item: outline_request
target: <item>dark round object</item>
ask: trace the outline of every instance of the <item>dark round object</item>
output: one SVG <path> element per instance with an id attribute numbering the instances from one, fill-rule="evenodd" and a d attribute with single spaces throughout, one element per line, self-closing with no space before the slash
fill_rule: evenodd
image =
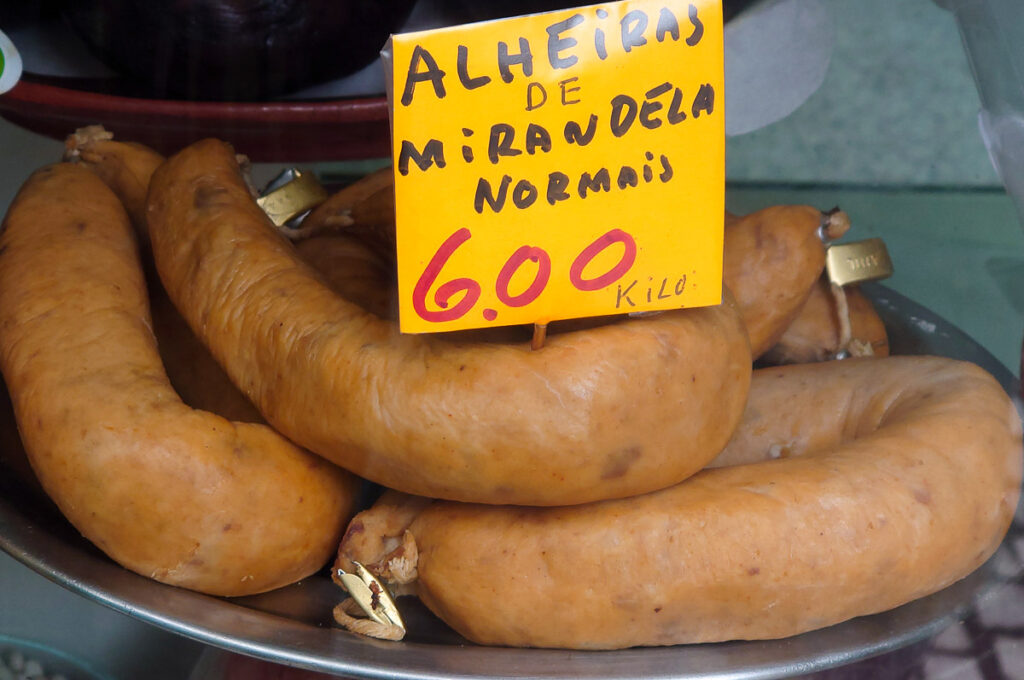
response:
<path id="1" fill-rule="evenodd" d="M 487 0 L 447 0 L 439 4 L 445 8 L 461 23 L 467 23 L 491 20 L 529 14 L 539 13 L 574 7 L 583 4 L 577 0 L 519 0 L 514 3 L 500 3 Z"/>
<path id="2" fill-rule="evenodd" d="M 71 25 L 107 64 L 134 81 L 140 94 L 150 97 L 224 101 L 261 101 L 354 72 L 376 59 L 388 36 L 403 25 L 415 0 L 74 0 L 66 4 L 64 14 Z"/>

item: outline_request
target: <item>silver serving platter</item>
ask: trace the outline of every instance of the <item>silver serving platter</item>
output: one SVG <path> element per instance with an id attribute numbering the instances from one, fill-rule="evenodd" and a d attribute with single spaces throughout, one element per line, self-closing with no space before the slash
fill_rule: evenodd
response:
<path id="1" fill-rule="evenodd" d="M 409 627 L 408 639 L 396 644 L 357 637 L 334 627 L 330 611 L 343 595 L 324 573 L 271 593 L 231 600 L 210 597 L 157 583 L 120 568 L 78 535 L 45 500 L 24 491 L 8 471 L 0 470 L 0 547 L 31 568 L 64 587 L 135 618 L 213 646 L 293 666 L 359 678 L 425 679 L 498 678 L 563 678 L 760 679 L 788 677 L 815 672 L 894 651 L 930 637 L 961 618 L 983 598 L 998 597 L 1000 589 L 1021 581 L 1024 569 L 1011 544 L 1024 535 L 1020 514 L 1001 550 L 979 570 L 945 590 L 896 609 L 783 640 L 707 644 L 601 652 L 480 647 L 464 641 L 411 597 L 398 600 Z M 893 354 L 933 354 L 973 361 L 993 373 L 1021 409 L 1019 384 L 1010 372 L 968 336 L 938 316 L 883 286 L 865 286 L 888 328 Z"/>

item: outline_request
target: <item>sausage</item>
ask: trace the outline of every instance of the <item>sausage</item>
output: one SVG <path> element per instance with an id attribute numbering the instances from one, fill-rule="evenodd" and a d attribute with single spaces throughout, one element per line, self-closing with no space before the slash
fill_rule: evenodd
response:
<path id="1" fill-rule="evenodd" d="M 263 425 L 236 423 L 187 407 L 172 390 L 159 359 L 151 328 L 142 272 L 129 220 L 119 200 L 95 174 L 79 166 L 63 163 L 34 172 L 10 206 L 0 238 L 0 369 L 10 390 L 20 433 L 35 474 L 65 516 L 88 539 L 122 566 L 159 581 L 217 595 L 243 595 L 276 588 L 313 573 L 328 560 L 354 502 L 355 482 L 349 474 L 302 450 Z"/>
<path id="2" fill-rule="evenodd" d="M 263 417 L 252 403 L 238 390 L 206 348 L 195 335 L 157 282 L 149 286 L 153 332 L 157 341 L 159 354 L 172 387 L 184 403 L 195 409 L 211 412 L 232 421 L 247 423 L 265 423 Z"/>
<path id="3" fill-rule="evenodd" d="M 393 494 L 353 520 L 339 549 L 338 567 L 348 570 L 355 559 L 394 581 L 411 583 L 424 603 L 459 633 L 479 644 L 596 649 L 785 637 L 898 606 L 941 589 L 970 573 L 994 552 L 1012 520 L 1021 481 L 1021 425 L 1013 404 L 992 376 L 972 364 L 934 357 L 891 357 L 777 367 L 755 371 L 745 418 L 716 465 L 673 487 L 638 497 L 564 508 L 513 508 L 431 501 Z"/>
<path id="4" fill-rule="evenodd" d="M 264 422 L 257 409 L 240 393 L 189 327 L 168 298 L 153 270 L 145 214 L 148 189 L 152 175 L 165 159 L 162 155 L 142 144 L 114 140 L 112 134 L 98 125 L 77 130 L 66 138 L 64 158 L 92 171 L 114 192 L 128 213 L 140 244 L 140 254 L 144 262 L 153 328 L 163 365 L 173 388 L 185 403 L 194 408 L 211 412 L 233 421 L 259 423 Z"/>
<path id="5" fill-rule="evenodd" d="M 797 316 L 825 266 L 825 247 L 822 239 L 837 239 L 849 229 L 849 216 L 838 210 L 823 212 L 809 206 L 783 205 L 769 207 L 744 216 L 725 215 L 723 280 L 726 285 L 733 292 L 741 311 L 750 339 L 752 355 L 757 358 L 774 345 Z"/>
<path id="6" fill-rule="evenodd" d="M 796 318 L 785 331 L 777 344 L 760 357 L 766 362 L 773 364 L 804 363 L 828 360 L 836 357 L 841 350 L 846 350 L 856 355 L 882 357 L 889 355 L 888 337 L 884 324 L 868 298 L 855 286 L 845 286 L 844 294 L 848 316 L 850 340 L 847 347 L 842 347 L 840 311 L 828 280 L 823 276 L 812 288 L 810 295 Z"/>
<path id="7" fill-rule="evenodd" d="M 310 212 L 303 222 L 303 227 L 311 227 L 317 230 L 325 230 L 340 226 L 357 226 L 364 229 L 393 230 L 395 219 L 393 167 L 387 166 L 372 172 L 338 191 Z"/>
<path id="8" fill-rule="evenodd" d="M 187 405 L 242 422 L 264 422 L 261 415 L 233 384 L 173 306 L 153 270 L 145 212 L 146 197 L 151 176 L 165 158 L 142 144 L 113 140 L 113 135 L 98 125 L 80 129 L 66 139 L 66 158 L 93 171 L 113 190 L 127 210 L 141 242 L 141 253 L 145 263 L 154 329 L 162 360 L 173 388 Z M 398 319 L 394 285 L 394 214 L 390 168 L 370 174 L 338 192 L 305 219 L 303 232 L 314 235 L 296 242 L 297 253 L 324 277 L 326 283 L 335 291 L 381 318 Z M 529 338 L 528 332 L 517 328 L 518 334 L 497 328 L 489 336 L 516 339 Z M 344 232 L 327 236 L 315 235 L 342 228 Z"/>
<path id="9" fill-rule="evenodd" d="M 371 173 L 333 194 L 324 202 L 311 211 L 302 222 L 302 231 L 314 234 L 336 231 L 340 228 L 366 242 L 375 253 L 387 261 L 394 261 L 396 257 L 395 212 L 393 174 L 393 169 L 388 166 Z"/>
<path id="10" fill-rule="evenodd" d="M 849 216 L 836 209 L 824 212 L 809 206 L 785 205 L 769 207 L 743 216 L 725 212 L 723 280 L 736 298 L 750 337 L 753 357 L 757 358 L 777 343 L 796 318 L 821 274 L 825 263 L 825 247 L 822 239 L 837 239 L 849 229 Z M 303 230 L 317 234 L 339 228 L 366 241 L 375 252 L 386 260 L 394 260 L 395 218 L 392 168 L 385 167 L 337 192 L 310 213 L 303 222 Z"/>
<path id="11" fill-rule="evenodd" d="M 295 243 L 298 256 L 320 274 L 328 286 L 340 296 L 382 319 L 394 320 L 398 317 L 394 258 L 386 259 L 379 256 L 375 248 L 361 239 L 350 237 L 347 231 L 341 235 L 315 236 Z"/>
<path id="12" fill-rule="evenodd" d="M 526 344 L 471 343 L 400 334 L 396 326 L 335 295 L 274 231 L 244 185 L 230 147 L 213 139 L 190 146 L 162 165 L 151 181 L 147 216 L 158 272 L 174 303 L 234 381 L 275 428 L 293 440 L 367 479 L 407 492 L 455 500 L 533 505 L 569 504 L 633 495 L 678 482 L 702 467 L 720 451 L 740 418 L 749 383 L 750 353 L 741 320 L 732 305 L 672 312 L 555 336 L 536 352 Z"/>
<path id="13" fill-rule="evenodd" d="M 148 251 L 146 230 L 140 227 L 145 224 L 146 197 L 151 176 L 164 160 L 162 155 L 144 145 L 132 142 L 114 141 L 112 134 L 100 126 L 89 126 L 77 130 L 65 139 L 65 160 L 82 164 L 100 177 L 120 199 L 133 223 L 138 229 L 137 235 L 142 244 L 143 253 Z"/>

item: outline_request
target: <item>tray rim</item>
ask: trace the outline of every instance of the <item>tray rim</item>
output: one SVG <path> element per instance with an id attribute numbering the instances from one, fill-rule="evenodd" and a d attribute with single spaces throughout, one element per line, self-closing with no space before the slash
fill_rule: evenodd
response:
<path id="1" fill-rule="evenodd" d="M 74 129 L 101 122 L 119 137 L 142 143 L 168 155 L 204 137 L 219 137 L 244 150 L 252 161 L 291 163 L 327 162 L 390 157 L 390 124 L 386 96 L 372 96 L 309 100 L 275 100 L 263 102 L 219 102 L 137 98 L 61 86 L 24 76 L 12 90 L 0 96 L 0 116 L 16 126 L 62 141 Z"/>

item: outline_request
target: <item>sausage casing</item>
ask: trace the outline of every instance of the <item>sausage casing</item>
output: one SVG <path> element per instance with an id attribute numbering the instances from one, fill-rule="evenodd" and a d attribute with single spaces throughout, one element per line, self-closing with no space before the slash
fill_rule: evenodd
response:
<path id="1" fill-rule="evenodd" d="M 751 355 L 741 320 L 732 305 L 673 312 L 551 337 L 541 350 L 531 352 L 529 344 L 464 343 L 400 334 L 397 328 L 333 293 L 274 230 L 245 187 L 230 146 L 208 139 L 187 148 L 161 166 L 151 181 L 148 218 L 157 269 L 171 298 L 232 379 L 274 427 L 297 442 L 364 477 L 407 492 L 466 501 L 539 505 L 570 504 L 640 493 L 679 481 L 705 465 L 724 445 L 741 414 L 749 382 Z"/>
<path id="2" fill-rule="evenodd" d="M 20 433 L 33 468 L 42 485 L 71 523 L 87 538 L 123 566 L 160 581 L 218 595 L 238 595 L 259 592 L 293 582 L 315 571 L 327 560 L 352 504 L 355 486 L 350 476 L 261 425 L 237 423 L 187 407 L 172 390 L 162 367 L 151 328 L 144 281 L 131 226 L 118 198 L 91 171 L 65 162 L 33 173 L 10 207 L 0 239 L 0 367 L 11 394 Z"/>
<path id="3" fill-rule="evenodd" d="M 384 497 L 380 505 L 354 518 L 339 551 L 339 566 L 347 567 L 353 558 L 384 574 L 409 554 L 400 544 L 406 530 L 418 549 L 416 593 L 437 614 L 465 637 L 482 644 L 599 649 L 745 639 L 781 638 L 891 608 L 936 591 L 967 575 L 996 550 L 1013 517 L 1021 482 L 1021 424 L 1014 406 L 995 379 L 974 365 L 929 356 L 840 361 L 757 370 L 744 419 L 718 464 L 671 488 L 642 496 L 567 508 L 510 508 Z"/>

